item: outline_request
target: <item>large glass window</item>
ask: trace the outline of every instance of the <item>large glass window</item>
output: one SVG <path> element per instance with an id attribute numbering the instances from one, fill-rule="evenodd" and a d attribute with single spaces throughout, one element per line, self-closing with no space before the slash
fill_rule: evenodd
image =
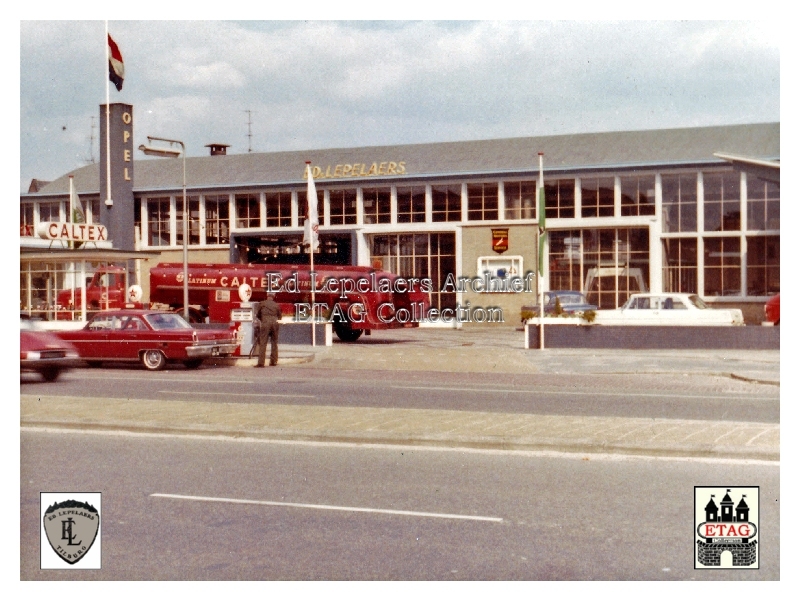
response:
<path id="1" fill-rule="evenodd" d="M 655 215 L 655 175 L 647 176 L 624 176 L 620 177 L 621 190 L 621 216 L 644 216 Z"/>
<path id="2" fill-rule="evenodd" d="M 210 245 L 229 244 L 230 240 L 229 233 L 230 226 L 229 215 L 229 197 L 226 195 L 214 195 L 210 196 L 205 196 L 205 232 L 206 244 Z"/>
<path id="3" fill-rule="evenodd" d="M 236 224 L 237 228 L 256 228 L 260 227 L 260 206 L 258 194 L 237 194 L 235 197 L 236 219 Z"/>
<path id="4" fill-rule="evenodd" d="M 411 186 L 407 187 L 397 187 L 397 223 L 425 222 L 425 186 Z"/>
<path id="5" fill-rule="evenodd" d="M 189 228 L 189 245 L 198 245 L 200 241 L 200 205 L 198 196 L 187 196 L 187 201 L 189 212 L 189 220 L 188 224 Z M 183 197 L 176 198 L 176 244 L 183 246 Z"/>
<path id="6" fill-rule="evenodd" d="M 368 224 L 383 223 L 391 223 L 391 188 L 364 188 L 362 191 L 363 196 L 364 218 L 364 223 Z"/>
<path id="7" fill-rule="evenodd" d="M 545 206 L 547 218 L 573 218 L 575 215 L 575 181 L 572 179 L 564 179 L 555 181 L 545 182 L 544 186 L 545 190 Z"/>
<path id="8" fill-rule="evenodd" d="M 61 222 L 61 214 L 60 210 L 61 204 L 60 202 L 39 202 L 39 222 Z"/>
<path id="9" fill-rule="evenodd" d="M 482 184 L 470 184 L 467 186 L 468 206 L 468 218 L 470 221 L 491 220 L 498 220 L 498 187 L 497 183 L 484 183 Z"/>
<path id="10" fill-rule="evenodd" d="M 603 178 L 581 178 L 581 213 L 583 217 L 614 217 L 614 177 L 605 177 Z"/>
<path id="11" fill-rule="evenodd" d="M 266 193 L 266 227 L 287 227 L 291 226 L 291 192 L 285 191 L 281 192 L 274 192 Z"/>
<path id="12" fill-rule="evenodd" d="M 764 181 L 748 174 L 747 179 L 747 229 L 760 231 L 767 230 L 778 230 L 780 226 L 780 189 L 778 184 L 771 182 Z"/>
<path id="13" fill-rule="evenodd" d="M 649 237 L 647 228 L 625 229 L 594 229 L 549 232 L 549 244 L 550 290 L 579 290 L 585 292 L 590 302 L 602 308 L 614 308 L 621 305 L 631 293 L 647 291 L 649 279 Z"/>
<path id="14" fill-rule="evenodd" d="M 160 197 L 158 198 L 148 198 L 147 203 L 148 245 L 156 247 L 170 245 L 170 197 Z"/>
<path id="15" fill-rule="evenodd" d="M 747 238 L 747 295 L 760 296 L 771 295 L 780 292 L 780 238 L 776 236 L 755 236 Z"/>
<path id="16" fill-rule="evenodd" d="M 740 239 L 736 237 L 725 237 L 723 238 L 704 238 L 704 273 L 705 283 L 703 296 L 741 296 L 741 256 Z"/>
<path id="17" fill-rule="evenodd" d="M 536 195 L 536 181 L 519 181 L 517 182 L 508 182 L 504 183 L 505 208 L 505 218 L 508 220 L 525 219 L 531 219 L 535 218 Z"/>
<path id="18" fill-rule="evenodd" d="M 740 176 L 738 172 L 731 172 L 727 173 L 703 173 L 703 183 L 704 231 L 738 231 L 741 226 L 741 205 Z"/>
<path id="19" fill-rule="evenodd" d="M 432 219 L 434 222 L 457 221 L 461 221 L 461 184 L 453 185 L 435 185 L 431 187 L 432 197 Z"/>
<path id="20" fill-rule="evenodd" d="M 345 225 L 356 224 L 357 220 L 357 193 L 355 189 L 346 189 L 344 190 L 331 190 L 329 194 L 330 200 L 330 225 Z"/>
<path id="21" fill-rule="evenodd" d="M 697 238 L 673 239 L 662 239 L 663 251 L 663 288 L 665 292 L 699 293 L 697 281 L 698 265 Z"/>
<path id="22" fill-rule="evenodd" d="M 695 174 L 689 175 L 662 175 L 662 206 L 664 214 L 664 232 L 684 232 L 697 231 L 697 178 Z"/>
<path id="23" fill-rule="evenodd" d="M 372 259 L 380 263 L 383 270 L 405 277 L 430 278 L 433 284 L 433 291 L 430 298 L 431 306 L 439 309 L 456 307 L 456 296 L 454 292 L 440 293 L 448 274 L 455 274 L 455 233 L 419 233 L 410 234 L 375 235 L 372 239 Z"/>

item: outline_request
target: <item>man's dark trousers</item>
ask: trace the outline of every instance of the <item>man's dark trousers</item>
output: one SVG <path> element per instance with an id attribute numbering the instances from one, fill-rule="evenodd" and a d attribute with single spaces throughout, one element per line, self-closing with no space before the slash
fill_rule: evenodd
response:
<path id="1" fill-rule="evenodd" d="M 279 325 L 278 321 L 270 320 L 266 321 L 262 321 L 259 331 L 259 347 L 258 360 L 257 364 L 264 367 L 266 359 L 266 352 L 267 342 L 271 341 L 270 365 L 277 365 L 278 361 L 278 343 Z"/>
<path id="2" fill-rule="evenodd" d="M 267 341 L 271 339 L 271 348 L 270 365 L 275 366 L 278 362 L 278 346 L 279 320 L 282 316 L 282 312 L 279 304 L 274 301 L 274 297 L 271 294 L 267 299 L 259 303 L 255 316 L 260 321 L 259 338 L 259 347 L 258 362 L 256 366 L 261 367 L 265 367 L 266 349 Z"/>

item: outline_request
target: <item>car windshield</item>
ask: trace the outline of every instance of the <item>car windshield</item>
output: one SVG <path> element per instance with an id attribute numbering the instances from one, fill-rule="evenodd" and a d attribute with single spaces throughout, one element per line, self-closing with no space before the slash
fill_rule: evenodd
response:
<path id="1" fill-rule="evenodd" d="M 144 315 L 145 320 L 156 330 L 188 329 L 192 329 L 192 326 L 183 319 L 180 315 L 172 313 L 157 313 L 157 314 Z"/>
<path id="2" fill-rule="evenodd" d="M 690 295 L 688 299 L 691 304 L 700 309 L 710 309 L 710 306 L 697 295 Z"/>

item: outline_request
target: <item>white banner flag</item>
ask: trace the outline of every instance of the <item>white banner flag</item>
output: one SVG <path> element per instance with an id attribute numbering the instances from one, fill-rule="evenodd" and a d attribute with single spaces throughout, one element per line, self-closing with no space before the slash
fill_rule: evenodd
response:
<path id="1" fill-rule="evenodd" d="M 313 180 L 311 163 L 307 161 L 308 192 L 307 190 L 307 209 L 304 230 L 303 244 L 310 246 L 309 252 L 313 252 L 317 250 L 319 246 L 319 230 L 318 207 L 318 200 L 314 182 Z"/>

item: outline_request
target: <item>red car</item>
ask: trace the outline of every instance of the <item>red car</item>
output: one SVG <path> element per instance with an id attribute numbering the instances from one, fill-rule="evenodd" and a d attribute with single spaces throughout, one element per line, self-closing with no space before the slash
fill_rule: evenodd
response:
<path id="1" fill-rule="evenodd" d="M 154 371 L 163 369 L 168 362 L 181 362 L 188 368 L 197 368 L 208 357 L 224 357 L 232 355 L 237 347 L 235 331 L 215 329 L 196 330 L 178 314 L 166 311 L 125 309 L 99 312 L 81 329 L 58 332 L 59 337 L 72 343 L 76 348 L 81 358 L 91 366 L 98 366 L 104 362 L 140 362 L 148 370 Z"/>
<path id="2" fill-rule="evenodd" d="M 770 297 L 765 305 L 765 315 L 766 321 L 774 323 L 775 325 L 779 325 L 780 317 L 780 294 Z"/>
<path id="3" fill-rule="evenodd" d="M 20 372 L 35 372 L 41 374 L 44 380 L 50 382 L 57 380 L 61 373 L 77 365 L 79 356 L 77 351 L 73 345 L 61 339 L 52 333 L 38 329 L 37 321 L 21 318 L 20 323 Z"/>

